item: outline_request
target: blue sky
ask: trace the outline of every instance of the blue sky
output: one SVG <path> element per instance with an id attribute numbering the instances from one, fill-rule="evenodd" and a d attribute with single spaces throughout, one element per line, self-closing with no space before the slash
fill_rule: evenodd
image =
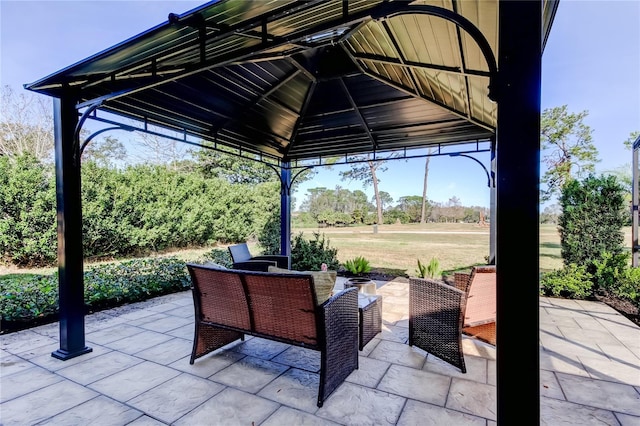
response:
<path id="1" fill-rule="evenodd" d="M 584 122 L 592 127 L 594 140 L 601 161 L 597 166 L 598 173 L 611 170 L 630 162 L 631 155 L 622 144 L 633 130 L 640 130 L 640 1 L 589 1 L 561 0 L 543 58 L 542 109 L 566 104 L 571 112 L 590 111 Z M 169 13 L 182 13 L 200 5 L 198 1 L 12 1 L 0 0 L 0 83 L 21 90 L 22 84 L 37 80 L 165 21 Z M 428 198 L 442 203 L 456 195 L 464 205 L 490 205 L 485 171 L 471 160 L 463 158 L 435 157 L 431 159 L 428 186 Z M 421 195 L 424 169 L 424 159 L 388 162 L 388 170 L 380 175 L 380 189 L 389 193 L 395 200 L 405 195 Z M 338 176 L 342 166 L 331 170 L 321 169 L 313 181 L 302 185 L 296 199 L 301 200 L 308 187 L 333 188 L 337 185 L 353 190 L 362 189 L 371 196 L 372 188 L 363 188 L 360 182 L 342 182 Z M 488 154 L 478 154 L 477 158 L 488 166 Z"/>

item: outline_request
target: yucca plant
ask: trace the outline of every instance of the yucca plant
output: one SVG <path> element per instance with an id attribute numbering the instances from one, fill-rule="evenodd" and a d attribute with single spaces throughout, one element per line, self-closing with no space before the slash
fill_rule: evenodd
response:
<path id="1" fill-rule="evenodd" d="M 358 256 L 356 258 L 345 261 L 343 265 L 346 270 L 352 274 L 357 275 L 370 272 L 371 270 L 370 262 L 362 256 Z"/>
<path id="2" fill-rule="evenodd" d="M 423 278 L 434 278 L 442 273 L 440 267 L 439 262 L 434 256 L 428 264 L 424 264 L 417 258 L 418 267 L 416 271 L 418 277 Z"/>

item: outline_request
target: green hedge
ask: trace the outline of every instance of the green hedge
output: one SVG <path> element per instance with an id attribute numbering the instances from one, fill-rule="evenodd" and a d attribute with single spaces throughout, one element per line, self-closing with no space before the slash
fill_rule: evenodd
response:
<path id="1" fill-rule="evenodd" d="M 86 259 L 138 257 L 170 248 L 241 242 L 258 235 L 271 215 L 279 209 L 279 183 L 271 182 L 252 185 L 231 183 L 217 178 L 207 178 L 194 171 L 179 171 L 156 165 L 137 165 L 119 169 L 111 169 L 89 161 L 82 164 L 83 251 Z M 0 157 L 0 261 L 19 266 L 52 266 L 56 259 L 56 193 L 53 167 L 39 162 L 30 155 L 17 157 Z"/>
<path id="2" fill-rule="evenodd" d="M 114 264 L 107 264 L 93 267 L 84 272 L 85 296 L 85 305 L 88 312 L 112 307 L 127 303 L 139 302 L 157 296 L 185 290 L 190 287 L 190 281 L 184 261 L 174 258 L 150 258 L 132 260 Z M 14 274 L 0 277 L 0 310 L 2 317 L 2 332 L 27 327 L 39 322 L 47 322 L 57 319 L 58 311 L 58 273 L 49 275 Z"/>

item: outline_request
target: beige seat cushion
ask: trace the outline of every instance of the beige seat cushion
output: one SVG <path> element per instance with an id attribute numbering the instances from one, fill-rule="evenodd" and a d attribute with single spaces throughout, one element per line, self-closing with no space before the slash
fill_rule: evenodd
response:
<path id="1" fill-rule="evenodd" d="M 290 273 L 309 274 L 313 275 L 316 294 L 317 302 L 320 305 L 330 298 L 337 278 L 337 271 L 294 271 L 273 266 L 268 266 L 268 272 L 283 273 Z"/>

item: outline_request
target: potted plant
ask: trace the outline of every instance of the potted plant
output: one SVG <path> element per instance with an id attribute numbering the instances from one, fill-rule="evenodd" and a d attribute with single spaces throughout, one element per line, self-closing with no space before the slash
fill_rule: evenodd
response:
<path id="1" fill-rule="evenodd" d="M 369 261 L 361 256 L 346 261 L 343 265 L 350 276 L 345 283 L 345 288 L 352 287 L 357 287 L 360 292 L 366 294 L 376 294 L 376 283 L 363 275 L 371 271 L 371 267 Z"/>

